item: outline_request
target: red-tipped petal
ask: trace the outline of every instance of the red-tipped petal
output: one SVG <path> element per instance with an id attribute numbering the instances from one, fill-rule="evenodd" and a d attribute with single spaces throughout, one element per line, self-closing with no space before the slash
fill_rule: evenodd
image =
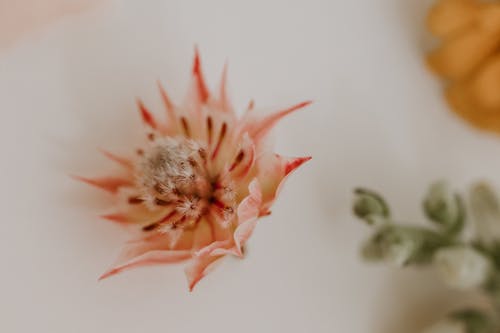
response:
<path id="1" fill-rule="evenodd" d="M 143 122 L 152 128 L 155 129 L 157 128 L 157 123 L 153 116 L 150 112 L 145 106 L 143 102 L 139 99 L 137 99 L 137 104 L 139 108 Z"/>
<path id="2" fill-rule="evenodd" d="M 129 269 L 147 266 L 163 264 L 175 263 L 183 261 L 188 259 L 192 256 L 190 251 L 178 251 L 158 250 L 154 250 L 145 253 L 132 259 L 125 263 L 117 266 L 111 269 L 102 275 L 98 280 L 102 280 L 122 272 Z"/>
<path id="3" fill-rule="evenodd" d="M 128 158 L 120 156 L 103 149 L 100 149 L 101 153 L 111 160 L 119 164 L 129 170 L 133 169 L 133 162 Z"/>
<path id="4" fill-rule="evenodd" d="M 122 187 L 128 186 L 132 185 L 132 180 L 126 179 L 115 177 L 90 178 L 78 176 L 71 176 L 75 179 L 109 192 L 114 194 Z"/>
<path id="5" fill-rule="evenodd" d="M 197 92 L 199 98 L 202 103 L 204 103 L 208 101 L 209 97 L 209 91 L 206 84 L 202 70 L 200 55 L 197 47 L 195 50 L 195 56 L 193 66 L 193 76 L 195 80 Z"/>
<path id="6" fill-rule="evenodd" d="M 256 141 L 258 141 L 269 133 L 270 130 L 283 118 L 293 112 L 303 108 L 307 106 L 313 102 L 310 101 L 306 101 L 286 109 L 276 112 L 258 120 L 250 123 L 247 129 L 252 138 Z"/>
<path id="7" fill-rule="evenodd" d="M 305 163 L 311 160 L 313 158 L 309 156 L 310 157 L 305 157 L 291 158 L 287 159 L 285 163 L 285 175 L 287 175 L 289 174 L 298 168 Z"/>
<path id="8" fill-rule="evenodd" d="M 265 188 L 264 197 L 264 203 L 261 211 L 263 214 L 268 213 L 271 206 L 279 194 L 290 175 L 301 166 L 308 161 L 311 160 L 311 157 L 303 157 L 293 158 L 285 157 L 275 154 L 274 156 L 274 160 L 267 169 L 262 171 L 260 179 Z"/>

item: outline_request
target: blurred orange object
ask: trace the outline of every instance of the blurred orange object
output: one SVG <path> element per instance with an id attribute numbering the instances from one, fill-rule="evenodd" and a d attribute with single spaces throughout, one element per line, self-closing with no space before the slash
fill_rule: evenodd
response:
<path id="1" fill-rule="evenodd" d="M 500 133 L 500 1 L 470 0 L 439 0 L 428 14 L 427 25 L 430 32 L 441 40 L 442 44 L 429 54 L 427 60 L 432 70 L 447 81 L 446 96 L 454 111 L 475 126 Z"/>
<path id="2" fill-rule="evenodd" d="M 100 0 L 0 0 L 0 49 L 9 46 L 25 34 L 34 32 L 65 15 L 77 13 L 89 8 L 96 4 Z"/>

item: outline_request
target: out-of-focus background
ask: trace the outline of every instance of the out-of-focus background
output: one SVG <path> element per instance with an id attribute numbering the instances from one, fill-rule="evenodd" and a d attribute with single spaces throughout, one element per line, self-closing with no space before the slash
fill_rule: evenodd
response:
<path id="1" fill-rule="evenodd" d="M 0 307 L 2 332 L 199 332 L 311 332 L 390 333 L 413 332 L 467 302 L 482 302 L 475 296 L 447 291 L 431 272 L 366 265 L 358 256 L 359 245 L 370 231 L 350 215 L 351 189 L 359 184 L 381 190 L 396 209 L 394 213 L 411 223 L 423 220 L 418 203 L 429 182 L 443 177 L 464 188 L 474 180 L 487 179 L 500 185 L 500 138 L 472 129 L 449 112 L 441 94 L 440 83 L 427 71 L 422 58 L 428 41 L 422 23 L 430 1 L 412 0 L 341 1 L 337 0 L 269 0 L 239 1 L 229 0 L 67 1 L 0 0 L 0 169 L 2 230 L 0 234 Z M 127 235 L 113 225 L 96 218 L 109 204 L 108 197 L 69 179 L 68 174 L 100 175 L 113 167 L 95 150 L 98 146 L 125 152 L 142 133 L 134 101 L 140 95 L 156 113 L 163 112 L 155 81 L 160 79 L 176 99 L 181 100 L 187 85 L 194 45 L 200 48 L 209 82 L 215 86 L 225 61 L 229 62 L 231 92 L 236 105 L 242 109 L 251 98 L 269 111 L 313 98 L 315 105 L 286 119 L 277 130 L 276 149 L 286 155 L 312 155 L 314 159 L 289 180 L 270 217 L 262 220 L 249 244 L 246 260 L 228 259 L 189 293 L 181 266 L 138 269 L 102 282 L 95 280 L 113 261 Z"/>

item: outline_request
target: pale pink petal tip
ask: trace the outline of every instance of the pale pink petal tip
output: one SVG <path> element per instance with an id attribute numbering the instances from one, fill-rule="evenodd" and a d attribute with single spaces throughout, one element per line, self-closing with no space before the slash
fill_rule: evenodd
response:
<path id="1" fill-rule="evenodd" d="M 114 222 L 120 224 L 128 224 L 128 218 L 126 215 L 118 213 L 110 213 L 112 214 L 108 214 L 100 215 L 99 217 L 106 220 Z"/>
<path id="2" fill-rule="evenodd" d="M 188 288 L 191 293 L 194 289 L 194 288 L 215 266 L 218 260 L 225 256 L 210 256 L 208 255 L 195 259 L 190 265 L 186 267 L 185 272 L 188 283 Z"/>
<path id="3" fill-rule="evenodd" d="M 183 261 L 188 259 L 192 256 L 190 251 L 175 251 L 157 250 L 153 250 L 141 255 L 136 257 L 123 264 L 117 266 L 104 273 L 98 280 L 102 280 L 127 270 L 139 267 L 157 265 L 171 263 L 175 263 Z"/>
<path id="4" fill-rule="evenodd" d="M 236 229 L 233 236 L 235 244 L 236 256 L 243 257 L 242 247 L 251 236 L 256 226 L 260 213 L 260 209 L 262 205 L 262 192 L 258 180 L 254 179 L 249 186 L 249 194 L 240 204 L 237 212 L 240 225 Z"/>
<path id="5" fill-rule="evenodd" d="M 131 180 L 115 177 L 90 178 L 80 176 L 72 175 L 70 176 L 74 179 L 83 182 L 92 186 L 97 187 L 108 192 L 115 194 L 121 187 L 128 186 L 131 184 Z"/>
<path id="6" fill-rule="evenodd" d="M 265 117 L 250 125 L 249 132 L 252 137 L 258 140 L 266 136 L 273 127 L 282 119 L 288 115 L 309 105 L 313 102 L 311 101 L 305 101 L 295 105 L 286 109 L 276 112 Z"/>
<path id="7" fill-rule="evenodd" d="M 133 169 L 133 165 L 132 161 L 128 158 L 120 156 L 114 153 L 113 153 L 99 147 L 99 151 L 105 156 L 109 159 L 117 163 L 125 168 L 129 170 Z"/>

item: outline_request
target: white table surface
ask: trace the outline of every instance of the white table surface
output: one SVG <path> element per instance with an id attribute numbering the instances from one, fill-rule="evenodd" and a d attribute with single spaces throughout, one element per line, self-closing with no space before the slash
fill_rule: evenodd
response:
<path id="1" fill-rule="evenodd" d="M 406 221 L 423 220 L 418 203 L 429 182 L 445 176 L 463 189 L 474 180 L 486 178 L 500 186 L 500 138 L 471 129 L 448 110 L 441 96 L 439 82 L 426 70 L 422 60 L 425 36 L 422 23 L 426 7 L 424 0 L 341 1 L 337 0 L 212 0 L 115 1 L 81 15 L 67 17 L 35 35 L 28 35 L 7 49 L 0 50 L 0 147 L 1 151 L 0 198 L 2 231 L 0 235 L 0 332 L 176 332 L 300 332 L 393 333 L 410 332 L 465 301 L 467 297 L 444 289 L 431 272 L 399 271 L 383 265 L 365 265 L 358 256 L 359 245 L 370 231 L 350 215 L 351 189 L 362 184 L 382 191 L 395 207 L 395 213 Z M 230 65 L 230 89 L 236 105 L 243 108 L 251 98 L 270 110 L 313 98 L 314 105 L 286 119 L 277 129 L 276 150 L 286 155 L 311 155 L 315 158 L 291 178 L 268 219 L 263 219 L 249 243 L 248 257 L 243 261 L 229 258 L 189 293 L 181 265 L 138 269 L 98 283 L 96 279 L 113 261 L 127 235 L 115 226 L 96 217 L 109 203 L 105 195 L 71 180 L 67 174 L 104 174 L 112 166 L 94 150 L 98 146 L 124 151 L 142 133 L 133 98 L 140 96 L 159 113 L 161 105 L 154 81 L 160 78 L 177 100 L 184 96 L 195 43 L 200 47 L 209 83 L 215 85 L 226 58 Z"/>

